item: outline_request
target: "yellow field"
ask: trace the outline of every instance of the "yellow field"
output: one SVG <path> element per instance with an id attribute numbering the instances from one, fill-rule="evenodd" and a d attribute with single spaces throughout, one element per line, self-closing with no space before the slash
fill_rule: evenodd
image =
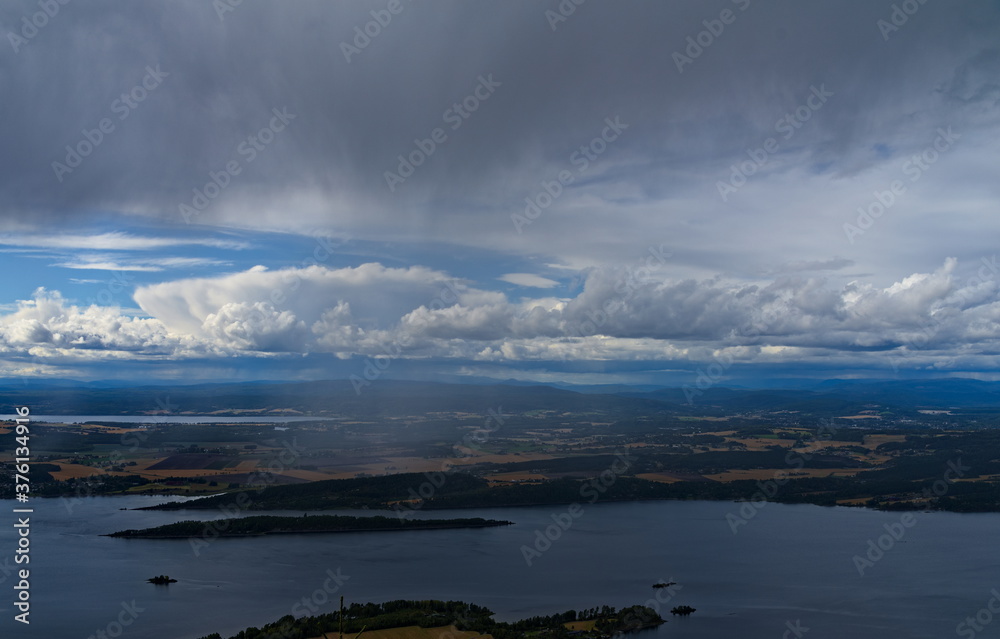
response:
<path id="1" fill-rule="evenodd" d="M 811 469 L 807 468 L 799 469 L 785 468 L 781 469 L 749 469 L 731 470 L 716 474 L 704 476 L 714 481 L 725 482 L 740 480 L 762 480 L 771 479 L 777 476 L 792 477 L 817 477 L 840 476 L 852 476 L 858 473 L 860 469 Z M 794 472 L 795 476 L 789 475 Z"/>
<path id="2" fill-rule="evenodd" d="M 365 631 L 363 635 L 364 639 L 471 639 L 479 637 L 487 637 L 491 639 L 491 635 L 483 635 L 470 631 L 460 631 L 453 625 L 434 628 L 421 628 L 417 626 L 411 626 L 381 630 Z M 339 632 L 329 632 L 311 639 L 339 639 Z M 353 639 L 357 633 L 344 633 L 344 639 Z"/>
<path id="3" fill-rule="evenodd" d="M 441 471 L 443 460 L 427 459 L 420 457 L 385 457 L 385 462 L 353 465 L 360 470 L 355 472 L 365 472 L 374 475 L 380 475 L 387 472 L 396 473 Z"/>
<path id="4" fill-rule="evenodd" d="M 288 469 L 274 474 L 309 481 L 355 478 L 360 472 L 378 476 L 387 473 L 423 472 L 441 471 L 448 462 L 457 466 L 476 464 L 488 461 L 527 461 L 539 459 L 552 459 L 547 455 L 523 455 L 519 456 L 488 454 L 473 458 L 449 459 L 428 459 L 412 457 L 389 457 L 383 462 L 355 465 L 345 472 L 333 468 L 322 471 L 295 469 Z M 168 456 L 129 459 L 137 464 L 126 467 L 124 472 L 109 472 L 100 467 L 69 463 L 65 460 L 54 460 L 60 469 L 51 473 L 56 480 L 63 480 L 107 473 L 114 476 L 137 475 L 154 481 L 170 477 L 179 478 L 211 478 L 224 475 L 258 472 L 258 460 L 242 460 L 235 466 L 224 469 L 149 469 Z M 527 473 L 504 473 L 491 478 L 500 481 L 510 481 L 518 479 L 546 479 L 546 476 Z"/>
<path id="5" fill-rule="evenodd" d="M 106 434 L 124 434 L 134 432 L 139 432 L 146 429 L 140 428 L 131 428 L 112 426 L 88 424 L 86 425 L 77 425 L 77 427 L 84 431 L 91 430 Z"/>
<path id="6" fill-rule="evenodd" d="M 978 477 L 964 478 L 960 478 L 953 481 L 960 482 L 987 482 L 1000 480 L 1000 475 L 993 474 L 995 475 L 982 475 Z"/>
<path id="7" fill-rule="evenodd" d="M 325 473 L 311 470 L 289 469 L 276 474 L 309 481 L 316 481 L 330 479 L 334 477 L 329 473 Z"/>
<path id="8" fill-rule="evenodd" d="M 323 479 L 352 479 L 356 477 L 358 473 L 354 472 L 322 472 Z"/>
<path id="9" fill-rule="evenodd" d="M 151 470 L 146 469 L 141 471 L 131 471 L 124 474 L 136 474 L 149 479 L 174 477 L 179 478 L 187 478 L 204 477 L 208 478 L 219 475 L 231 474 L 232 471 L 226 470 L 198 469 L 173 469 Z"/>
<path id="10" fill-rule="evenodd" d="M 152 491 L 159 491 L 163 489 L 174 491 L 184 490 L 184 494 L 215 494 L 229 487 L 231 485 L 224 482 L 218 486 L 213 487 L 206 484 L 193 483 L 180 486 L 168 486 L 165 484 L 157 483 L 140 486 L 135 486 L 127 489 L 127 493 L 143 494 Z"/>
<path id="11" fill-rule="evenodd" d="M 676 478 L 668 473 L 642 473 L 636 475 L 637 478 L 663 483 L 675 483 L 683 480 Z"/>
<path id="12" fill-rule="evenodd" d="M 905 442 L 907 436 L 903 435 L 867 435 L 863 446 L 873 450 L 883 443 L 896 442 Z"/>
<path id="13" fill-rule="evenodd" d="M 596 620 L 591 620 L 585 621 L 568 622 L 563 625 L 570 631 L 575 631 L 579 630 L 588 631 L 593 630 L 596 624 Z"/>
<path id="14" fill-rule="evenodd" d="M 155 480 L 164 479 L 169 477 L 184 478 L 211 477 L 224 474 L 230 474 L 226 471 L 214 470 L 187 470 L 183 469 L 157 470 L 138 469 L 138 467 L 126 467 L 125 472 L 113 471 L 108 471 L 100 467 L 90 466 L 79 464 L 73 464 L 59 461 L 54 463 L 59 466 L 59 470 L 50 472 L 51 476 L 57 480 L 64 481 L 68 479 L 88 477 L 95 475 L 104 475 L 117 476 L 138 475 L 147 479 Z"/>
<path id="15" fill-rule="evenodd" d="M 786 448 L 790 448 L 795 444 L 794 440 L 783 439 L 757 438 L 752 438 L 738 439 L 729 437 L 727 440 L 744 444 L 748 451 L 759 451 L 766 450 L 767 447 L 777 445 Z M 720 447 L 720 450 L 725 449 Z"/>

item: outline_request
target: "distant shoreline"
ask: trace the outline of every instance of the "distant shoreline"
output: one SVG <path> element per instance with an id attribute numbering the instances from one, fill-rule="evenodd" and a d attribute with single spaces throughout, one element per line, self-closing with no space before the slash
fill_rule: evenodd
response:
<path id="1" fill-rule="evenodd" d="M 319 415 L 251 414 L 235 412 L 223 414 L 195 414 L 187 415 L 181 414 L 151 415 L 85 415 L 69 413 L 63 415 L 53 414 L 37 415 L 37 422 L 44 424 L 97 424 L 108 422 L 119 424 L 152 426 L 171 425 L 255 424 L 281 424 L 317 421 L 339 421 L 342 417 L 332 415 L 328 416 Z M 16 415 L 0 415 L 0 422 L 16 420 Z"/>
<path id="2" fill-rule="evenodd" d="M 237 538 L 242 537 L 260 537 L 270 535 L 357 533 L 499 527 L 513 525 L 510 521 L 478 518 L 435 520 L 419 520 L 397 521 L 386 516 L 358 517 L 335 515 L 315 515 L 311 517 L 286 517 L 261 515 L 255 516 L 203 521 L 190 520 L 146 529 L 118 531 L 100 536 L 131 539 L 187 539 L 210 536 L 214 538 L 221 537 Z M 310 527 L 319 519 L 321 527 Z M 243 529 L 229 531 L 231 525 Z M 322 526 L 328 523 L 335 523 L 340 525 Z"/>

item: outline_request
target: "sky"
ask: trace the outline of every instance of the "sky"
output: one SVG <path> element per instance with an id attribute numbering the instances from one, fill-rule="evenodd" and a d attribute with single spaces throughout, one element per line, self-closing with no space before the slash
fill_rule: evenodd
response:
<path id="1" fill-rule="evenodd" d="M 723 0 L 362 1 L 160 0 L 129 2 L 35 0 L 0 4 L 0 267 L 0 378 L 181 381 L 352 379 L 362 388 L 383 378 L 682 385 L 749 384 L 772 378 L 996 377 L 1000 356 L 1000 252 L 997 248 L 1000 150 L 1000 3 L 958 0 L 845 0 L 836 3 Z"/>

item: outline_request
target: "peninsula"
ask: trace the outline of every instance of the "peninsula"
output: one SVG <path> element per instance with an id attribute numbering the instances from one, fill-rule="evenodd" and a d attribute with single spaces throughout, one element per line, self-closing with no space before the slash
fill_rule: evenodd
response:
<path id="1" fill-rule="evenodd" d="M 183 539 L 206 536 L 206 529 L 211 531 L 213 537 L 246 537 L 279 534 L 366 532 L 474 528 L 480 528 L 511 525 L 509 521 L 475 518 L 404 520 L 382 516 L 362 517 L 331 515 L 305 516 L 299 517 L 255 516 L 207 521 L 188 520 L 151 528 L 122 530 L 104 536 L 113 537 L 155 539 Z"/>

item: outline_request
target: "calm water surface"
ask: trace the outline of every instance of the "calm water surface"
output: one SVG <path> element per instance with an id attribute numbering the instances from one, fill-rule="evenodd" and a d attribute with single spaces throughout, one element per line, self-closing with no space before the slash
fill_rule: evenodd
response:
<path id="1" fill-rule="evenodd" d="M 242 416 L 200 415 L 171 415 L 161 416 L 139 415 L 38 415 L 32 414 L 30 418 L 33 422 L 40 422 L 64 424 L 81 424 L 86 422 L 139 423 L 154 425 L 171 424 L 196 424 L 219 423 L 233 424 L 240 423 L 290 423 L 304 421 L 335 421 L 337 418 L 319 417 L 272 415 Z M 12 421 L 16 419 L 17 415 L 0 415 L 0 421 Z"/>
<path id="2" fill-rule="evenodd" d="M 13 622 L 13 576 L 4 572 L 4 559 L 14 551 L 13 502 L 0 500 L 0 637 L 88 638 L 117 618 L 124 602 L 142 609 L 122 638 L 193 639 L 216 631 L 227 637 L 248 626 L 259 626 L 290 613 L 298 601 L 321 602 L 319 613 L 333 611 L 341 593 L 350 603 L 396 599 L 458 599 L 485 605 L 506 620 L 608 604 L 616 607 L 647 602 L 655 593 L 652 583 L 675 580 L 682 587 L 663 609 L 686 603 L 699 609 L 689 619 L 673 618 L 657 630 L 636 635 L 637 639 L 732 637 L 746 639 L 781 638 L 790 622 L 809 628 L 808 638 L 956 637 L 956 625 L 985 606 L 1000 583 L 1000 553 L 996 552 L 1000 515 L 915 514 L 916 524 L 861 577 L 852 559 L 885 532 L 883 525 L 898 522 L 901 515 L 854 509 L 769 504 L 735 536 L 724 518 L 738 506 L 728 502 L 654 502 L 587 505 L 580 519 L 528 567 L 520 546 L 534 543 L 535 531 L 553 523 L 552 515 L 565 512 L 565 507 L 423 512 L 418 517 L 479 516 L 511 520 L 517 525 L 492 529 L 284 536 L 216 540 L 195 556 L 188 541 L 111 539 L 100 534 L 188 519 L 218 519 L 220 512 L 154 512 L 118 509 L 159 503 L 164 497 L 137 497 L 79 499 L 70 511 L 61 500 L 32 500 L 32 608 L 30 628 Z M 337 594 L 327 595 L 328 571 L 349 577 Z M 165 572 L 180 581 L 165 588 L 143 583 L 147 578 Z M 998 626 L 980 636 L 998 636 Z"/>

